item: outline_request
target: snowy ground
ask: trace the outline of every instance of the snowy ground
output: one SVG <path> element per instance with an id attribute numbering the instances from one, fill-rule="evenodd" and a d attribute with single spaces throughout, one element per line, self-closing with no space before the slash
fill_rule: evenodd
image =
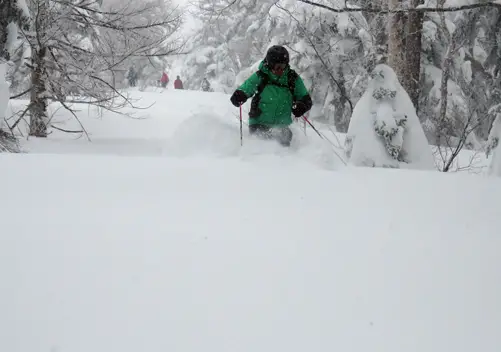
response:
<path id="1" fill-rule="evenodd" d="M 0 274 L 2 289 L 0 304 L 0 351 L 19 352 L 255 351 L 498 352 L 501 347 L 501 219 L 498 206 L 501 195 L 501 181 L 486 176 L 412 171 L 344 168 L 331 149 L 309 130 L 306 138 L 300 130 L 292 153 L 269 142 L 264 146 L 246 137 L 241 149 L 236 112 L 224 94 L 168 91 L 144 94 L 145 103 L 157 101 L 156 106 L 143 112 L 144 121 L 108 115 L 101 120 L 79 113 L 93 142 L 55 132 L 47 139 L 22 142 L 29 154 L 0 156 L 2 193 L 0 209 Z M 59 124 L 70 117 L 61 114 L 53 119 Z M 76 128 L 73 122 L 59 126 Z"/>

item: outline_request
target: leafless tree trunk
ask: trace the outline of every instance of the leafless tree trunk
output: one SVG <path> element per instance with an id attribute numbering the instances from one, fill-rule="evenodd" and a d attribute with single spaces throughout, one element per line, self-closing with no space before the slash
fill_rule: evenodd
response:
<path id="1" fill-rule="evenodd" d="M 437 146 L 443 145 L 446 141 L 447 137 L 453 134 L 453 130 L 451 121 L 447 113 L 448 111 L 448 84 L 451 72 L 453 61 L 453 57 L 457 49 L 458 49 L 457 36 L 451 36 L 447 27 L 444 14 L 440 14 L 441 26 L 446 40 L 447 50 L 442 65 L 442 73 L 440 89 L 441 96 L 440 97 L 440 102 L 439 113 L 435 123 L 436 128 L 435 135 Z M 440 5 L 443 6 L 446 0 L 440 0 Z"/>
<path id="2" fill-rule="evenodd" d="M 32 46 L 32 64 L 31 80 L 32 86 L 30 98 L 30 103 L 28 107 L 30 118 L 29 135 L 37 137 L 47 137 L 47 123 L 48 125 L 47 108 L 48 105 L 47 98 L 46 80 L 47 76 L 46 66 L 47 44 L 49 13 L 49 5 L 48 0 L 38 0 L 36 4 L 37 6 L 37 11 L 34 24 L 36 35 L 36 44 Z"/>
<path id="3" fill-rule="evenodd" d="M 339 105 L 341 108 L 336 109 L 334 118 L 337 131 L 347 132 L 349 125 L 349 119 L 352 113 L 352 109 L 350 109 L 350 115 L 347 116 L 346 112 L 346 108 L 347 104 L 352 104 L 349 101 L 348 94 L 346 90 L 346 84 L 342 66 L 341 65 L 338 67 L 337 78 L 338 86 L 340 91 L 340 95 L 339 99 L 340 103 Z"/>
<path id="4" fill-rule="evenodd" d="M 407 67 L 407 87 L 405 87 L 417 111 L 419 104 L 419 99 L 421 91 L 420 86 L 421 64 L 422 35 L 423 25 L 424 13 L 420 12 L 409 12 L 407 20 L 407 26 L 405 52 L 406 56 L 405 59 Z M 424 2 L 424 0 L 411 0 L 410 4 L 413 9 Z"/>
<path id="5" fill-rule="evenodd" d="M 384 0 L 376 0 L 372 6 L 380 9 L 394 12 L 385 15 L 375 14 L 377 19 L 376 23 L 379 28 L 375 28 L 376 47 L 380 52 L 384 45 L 384 40 L 387 40 L 388 46 L 388 63 L 395 71 L 403 87 L 409 95 L 414 105 L 417 109 L 419 101 L 420 89 L 421 57 L 421 43 L 424 12 L 398 12 L 397 9 L 401 9 L 405 2 L 402 0 L 389 0 L 386 7 Z M 409 4 L 412 8 L 416 8 L 424 0 L 411 0 Z M 384 28 L 384 20 L 387 24 L 388 37 L 386 39 Z M 381 52 L 378 55 L 383 56 Z"/>
<path id="6" fill-rule="evenodd" d="M 372 28 L 374 32 L 376 55 L 380 58 L 378 63 L 387 63 L 388 59 L 388 31 L 386 30 L 386 26 L 387 16 L 382 14 L 376 14 L 374 20 Z M 378 4 L 380 8 L 388 8 L 387 0 L 375 0 L 373 6 L 378 6 Z"/>
<path id="7" fill-rule="evenodd" d="M 452 64 L 453 63 L 452 59 L 456 49 L 456 42 L 452 36 L 451 36 L 447 27 L 444 14 L 442 13 L 440 16 L 442 28 L 447 42 L 447 51 L 445 57 L 443 61 L 442 69 L 441 88 L 441 96 L 439 118 L 439 133 L 437 133 L 437 137 L 439 141 L 437 145 L 441 145 L 440 140 L 442 135 L 446 135 L 448 131 L 445 131 L 447 118 L 448 90 L 448 82 Z M 438 4 L 443 7 L 445 3 L 445 0 L 440 0 Z"/>
<path id="8" fill-rule="evenodd" d="M 405 36 L 406 14 L 402 13 L 391 13 L 388 18 L 388 32 L 389 36 L 388 41 L 388 64 L 395 72 L 403 87 L 407 90 L 409 85 L 408 82 L 405 52 L 406 49 Z M 389 0 L 389 9 L 394 10 L 401 7 L 403 0 Z"/>
<path id="9" fill-rule="evenodd" d="M 33 51 L 32 59 L 33 61 L 33 69 L 31 75 L 32 88 L 30 98 L 30 103 L 28 108 L 30 113 L 30 117 L 29 135 L 37 137 L 47 137 L 47 126 L 48 122 L 47 109 L 48 103 L 47 99 L 46 80 L 46 69 L 45 67 L 46 47 L 41 47 Z"/>

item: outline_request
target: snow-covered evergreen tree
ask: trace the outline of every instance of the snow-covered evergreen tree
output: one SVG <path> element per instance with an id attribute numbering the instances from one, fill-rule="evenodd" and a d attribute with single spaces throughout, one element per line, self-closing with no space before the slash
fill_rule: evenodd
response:
<path id="1" fill-rule="evenodd" d="M 431 151 L 410 98 L 399 82 L 395 72 L 388 65 L 380 64 L 371 72 L 370 80 L 367 90 L 357 103 L 352 116 L 346 139 L 346 151 L 350 164 L 357 166 L 384 167 L 397 168 L 434 169 L 434 164 Z"/>

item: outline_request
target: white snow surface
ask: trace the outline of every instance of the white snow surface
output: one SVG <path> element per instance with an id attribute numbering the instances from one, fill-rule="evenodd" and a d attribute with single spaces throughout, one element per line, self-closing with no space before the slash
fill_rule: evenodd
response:
<path id="1" fill-rule="evenodd" d="M 10 22 L 7 26 L 7 39 L 5 45 L 5 49 L 8 51 L 11 56 L 15 50 L 15 43 L 17 42 L 18 38 L 18 34 L 19 32 L 18 27 L 14 22 Z"/>
<path id="2" fill-rule="evenodd" d="M 0 204 L 0 277 L 3 283 L 0 304 L 0 351 L 17 352 L 255 351 L 498 352 L 501 345 L 501 256 L 501 221 L 498 204 L 501 194 L 500 179 L 481 176 L 407 170 L 344 167 L 312 132 L 297 131 L 295 145 L 290 152 L 272 143 L 261 143 L 244 136 L 244 147 L 240 147 L 236 112 L 224 94 L 166 90 L 142 94 L 146 105 L 155 100 L 158 104 L 147 110 L 142 121 L 107 114 L 102 120 L 94 117 L 95 111 L 81 111 L 79 117 L 88 129 L 93 143 L 55 131 L 46 139 L 24 141 L 27 154 L 0 154 L 2 197 Z M 53 120 L 59 127 L 76 128 L 77 124 L 59 109 Z"/>
<path id="3" fill-rule="evenodd" d="M 350 155 L 349 163 L 357 166 L 396 167 L 414 169 L 430 170 L 435 169 L 432 153 L 410 97 L 401 85 L 394 71 L 388 65 L 377 65 L 373 72 L 374 76 L 370 81 L 366 91 L 357 103 L 353 111 L 347 135 L 347 140 L 351 140 L 348 150 Z M 405 125 L 395 137 L 392 144 L 400 145 L 405 154 L 406 163 L 397 161 L 389 155 L 382 138 L 375 133 L 375 124 L 388 126 L 385 129 L 398 128 L 397 122 L 405 117 Z M 374 92 L 380 90 L 396 92 L 395 98 L 374 99 Z"/>

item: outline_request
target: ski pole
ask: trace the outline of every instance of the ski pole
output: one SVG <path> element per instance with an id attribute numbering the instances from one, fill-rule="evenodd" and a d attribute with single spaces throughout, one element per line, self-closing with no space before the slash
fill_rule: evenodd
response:
<path id="1" fill-rule="evenodd" d="M 240 136 L 241 146 L 243 146 L 243 139 L 242 124 L 243 124 L 242 117 L 242 105 L 241 103 L 239 107 L 240 109 Z"/>
<path id="2" fill-rule="evenodd" d="M 304 121 L 308 123 L 313 130 L 317 133 L 317 136 L 318 134 L 320 138 L 324 139 L 324 138 L 314 126 L 308 119 L 309 118 L 306 118 L 303 114 L 302 118 L 303 116 Z"/>

